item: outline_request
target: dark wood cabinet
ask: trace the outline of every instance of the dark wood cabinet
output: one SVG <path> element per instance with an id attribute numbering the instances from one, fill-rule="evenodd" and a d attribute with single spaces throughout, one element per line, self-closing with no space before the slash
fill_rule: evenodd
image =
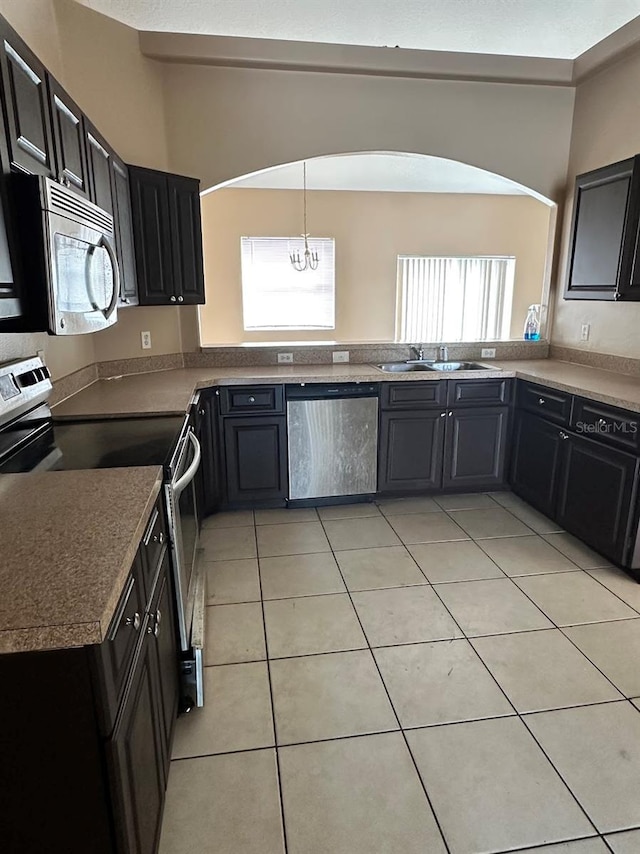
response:
<path id="1" fill-rule="evenodd" d="M 0 37 L 2 44 L 0 59 L 9 166 L 12 170 L 51 177 L 56 177 L 54 146 L 50 106 L 46 82 L 46 68 L 6 22 L 0 17 Z"/>
<path id="2" fill-rule="evenodd" d="M 138 304 L 138 291 L 130 192 L 130 187 L 128 167 L 113 153 L 110 158 L 115 238 L 120 270 L 120 296 L 119 307 L 133 306 Z"/>
<path id="3" fill-rule="evenodd" d="M 416 411 L 398 412 L 390 411 L 382 412 L 380 420 L 378 483 L 378 492 L 416 492 L 439 489 L 442 479 L 443 455 L 446 415 L 444 411 Z"/>
<path id="4" fill-rule="evenodd" d="M 561 471 L 563 435 L 567 435 L 561 427 L 523 410 L 517 412 L 513 434 L 511 464 L 511 485 L 514 492 L 546 515 L 553 515 L 555 511 L 557 488 Z"/>
<path id="5" fill-rule="evenodd" d="M 89 168 L 90 182 L 90 197 L 92 202 L 114 216 L 114 211 L 111 172 L 111 158 L 113 153 L 108 144 L 85 116 L 84 127 Z"/>
<path id="6" fill-rule="evenodd" d="M 164 563 L 151 607 L 149 629 L 153 637 L 158 666 L 159 699 L 162 715 L 162 728 L 161 735 L 165 782 L 168 777 L 174 724 L 177 716 L 179 697 L 178 640 L 177 635 L 173 585 L 170 570 L 169 553 L 165 550 Z"/>
<path id="7" fill-rule="evenodd" d="M 198 515 L 201 520 L 218 509 L 223 500 L 222 490 L 223 484 L 222 463 L 220 450 L 222 445 L 218 438 L 216 410 L 218 398 L 217 392 L 211 389 L 200 392 L 194 428 L 202 450 L 202 463 L 197 475 L 196 484 L 197 501 L 199 510 Z"/>
<path id="8" fill-rule="evenodd" d="M 443 487 L 447 489 L 452 488 L 463 488 L 471 490 L 501 485 L 504 481 L 505 460 L 508 436 L 509 408 L 505 406 L 479 408 L 455 409 L 447 411 L 444 456 Z"/>
<path id="9" fill-rule="evenodd" d="M 608 447 L 586 438 L 570 434 L 563 444 L 563 459 L 558 488 L 556 519 L 567 530 L 601 553 L 618 563 L 624 563 L 628 560 L 631 544 L 629 540 L 630 527 L 635 515 L 629 512 L 636 492 L 639 462 L 638 458 L 620 450 Z"/>
<path id="10" fill-rule="evenodd" d="M 81 110 L 53 77 L 47 73 L 47 85 L 52 119 L 56 156 L 56 178 L 67 186 L 86 198 L 90 198 L 89 174 L 86 148 L 87 144 L 84 126 L 84 118 Z"/>
<path id="11" fill-rule="evenodd" d="M 199 187 L 198 180 L 138 167 L 130 166 L 131 198 L 140 305 L 172 305 L 201 304 L 205 302 L 202 251 Z"/>
<path id="12" fill-rule="evenodd" d="M 23 313 L 23 308 L 19 280 L 15 268 L 15 259 L 11 250 L 12 243 L 11 234 L 12 220 L 5 214 L 8 210 L 8 196 L 5 175 L 0 175 L 0 331 L 12 331 L 11 324 L 18 323 Z M 0 137 L 4 134 L 0 125 Z"/>
<path id="13" fill-rule="evenodd" d="M 565 299 L 632 300 L 640 299 L 640 270 L 638 266 L 640 207 L 640 155 L 576 177 L 572 231 L 565 291 Z"/>
<path id="14" fill-rule="evenodd" d="M 271 501 L 287 498 L 287 461 L 286 424 L 284 416 L 261 416 L 228 417 L 223 420 L 227 498 L 229 504 L 236 504 Z"/>

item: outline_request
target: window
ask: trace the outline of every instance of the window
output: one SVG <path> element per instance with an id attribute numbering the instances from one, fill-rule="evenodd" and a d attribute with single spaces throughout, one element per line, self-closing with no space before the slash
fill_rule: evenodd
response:
<path id="1" fill-rule="evenodd" d="M 259 330 L 335 329 L 335 279 L 334 240 L 329 238 L 310 238 L 308 242 L 311 250 L 318 253 L 319 263 L 317 270 L 295 271 L 290 262 L 290 253 L 295 251 L 304 252 L 304 244 L 302 238 L 270 237 L 241 237 L 241 250 L 243 309 L 244 329 L 252 331 Z"/>
<path id="2" fill-rule="evenodd" d="M 515 257 L 440 257 L 398 256 L 396 339 L 405 342 L 471 341 L 509 338 L 515 267 Z"/>

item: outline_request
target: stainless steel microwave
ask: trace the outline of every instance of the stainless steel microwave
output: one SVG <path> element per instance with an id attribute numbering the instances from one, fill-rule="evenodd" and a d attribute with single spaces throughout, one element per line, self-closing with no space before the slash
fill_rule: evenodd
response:
<path id="1" fill-rule="evenodd" d="M 74 335 L 95 332 L 113 325 L 117 320 L 117 307 L 120 284 L 120 275 L 114 245 L 114 222 L 110 214 L 61 184 L 43 176 L 14 175 L 12 191 L 13 210 L 16 216 L 15 231 L 19 246 L 19 264 L 24 296 L 25 314 L 23 328 L 35 331 L 47 331 L 53 335 Z"/>

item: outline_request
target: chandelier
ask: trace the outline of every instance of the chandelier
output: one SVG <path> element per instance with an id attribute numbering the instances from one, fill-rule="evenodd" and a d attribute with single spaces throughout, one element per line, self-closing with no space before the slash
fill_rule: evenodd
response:
<path id="1" fill-rule="evenodd" d="M 303 161 L 303 225 L 304 231 L 301 236 L 304 240 L 304 251 L 302 257 L 298 249 L 290 254 L 290 261 L 294 269 L 301 272 L 308 269 L 313 270 L 317 270 L 319 263 L 319 256 L 317 251 L 312 251 L 309 247 L 308 241 L 309 235 L 307 231 L 307 209 L 306 186 L 306 161 Z"/>

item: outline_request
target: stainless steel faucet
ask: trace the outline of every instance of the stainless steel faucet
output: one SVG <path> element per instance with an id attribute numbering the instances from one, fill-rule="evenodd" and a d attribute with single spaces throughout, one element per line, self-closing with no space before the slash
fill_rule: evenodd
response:
<path id="1" fill-rule="evenodd" d="M 441 345 L 438 349 L 438 360 L 444 362 L 448 361 L 448 347 L 445 345 Z"/>
<path id="2" fill-rule="evenodd" d="M 421 361 L 424 360 L 424 348 L 422 344 L 418 345 L 410 345 L 410 352 L 414 355 L 416 359 Z"/>

